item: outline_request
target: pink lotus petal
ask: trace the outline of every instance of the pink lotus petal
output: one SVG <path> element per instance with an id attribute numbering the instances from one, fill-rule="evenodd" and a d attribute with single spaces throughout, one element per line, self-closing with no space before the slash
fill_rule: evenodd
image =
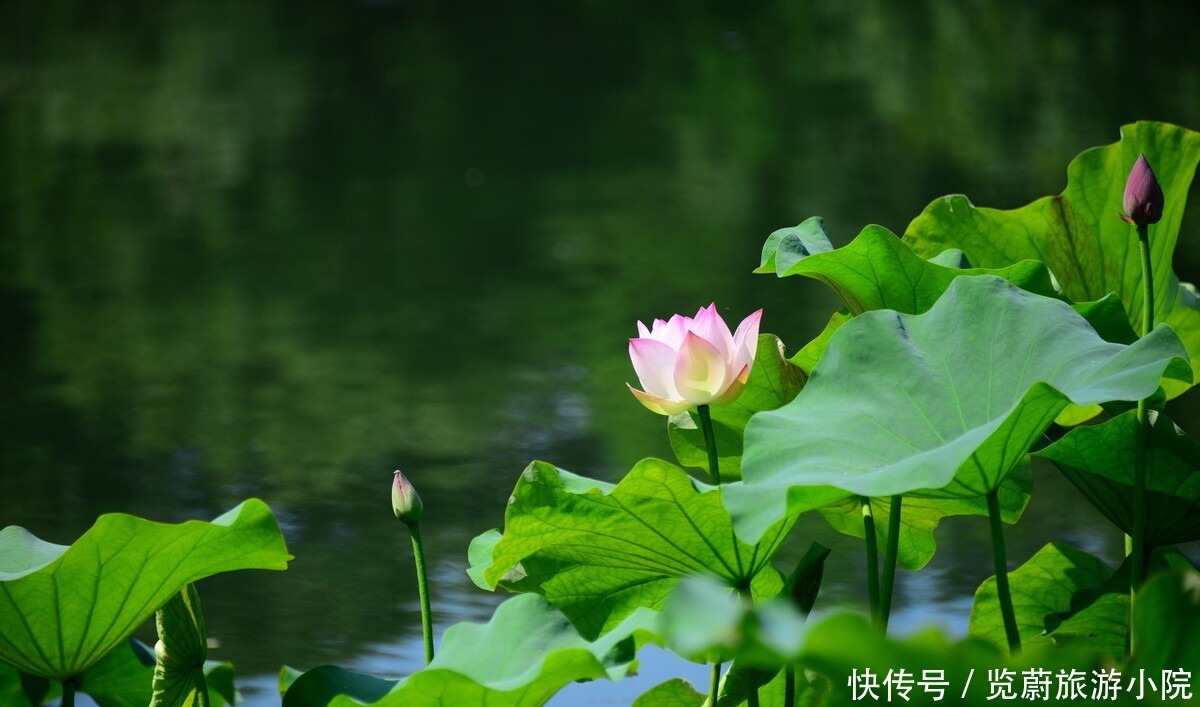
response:
<path id="1" fill-rule="evenodd" d="M 639 334 L 639 338 L 651 338 L 651 331 L 639 320 L 637 323 L 637 327 Z"/>
<path id="2" fill-rule="evenodd" d="M 677 355 L 676 351 L 660 341 L 650 338 L 629 339 L 629 355 L 642 386 L 649 393 L 661 398 L 674 399 L 679 398 L 674 383 L 674 372 Z"/>
<path id="3" fill-rule="evenodd" d="M 724 360 L 730 361 L 737 350 L 735 346 L 734 339 L 727 325 L 718 313 L 714 303 L 698 312 L 691 328 L 692 332 L 696 334 L 716 348 Z"/>
<path id="4" fill-rule="evenodd" d="M 692 405 L 686 401 L 677 401 L 667 400 L 650 394 L 637 389 L 627 383 L 627 385 L 636 398 L 648 409 L 658 414 L 667 415 L 674 415 L 689 409 Z"/>
<path id="5" fill-rule="evenodd" d="M 749 378 L 751 367 L 750 365 L 745 365 L 725 391 L 719 397 L 714 400 L 712 404 L 717 405 L 727 405 L 735 401 L 742 393 Z"/>
<path id="6" fill-rule="evenodd" d="M 685 337 L 689 330 L 692 319 L 676 314 L 669 319 L 660 331 L 656 332 L 654 338 L 666 344 L 676 351 L 678 351 L 682 345 Z"/>
<path id="7" fill-rule="evenodd" d="M 750 315 L 742 321 L 733 337 L 736 354 L 733 360 L 735 366 L 742 364 L 747 365 L 753 363 L 757 349 L 760 324 L 763 310 L 761 309 Z"/>
<path id="8" fill-rule="evenodd" d="M 730 378 L 727 362 L 715 347 L 694 333 L 688 331 L 675 361 L 674 376 L 675 388 L 679 397 L 694 405 L 707 404 L 720 395 Z"/>

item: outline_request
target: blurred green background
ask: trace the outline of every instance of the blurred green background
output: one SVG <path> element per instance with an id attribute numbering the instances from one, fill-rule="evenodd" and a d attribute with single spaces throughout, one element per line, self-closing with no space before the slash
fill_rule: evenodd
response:
<path id="1" fill-rule="evenodd" d="M 439 629 L 457 620 L 483 620 L 500 598 L 473 588 L 464 575 L 469 538 L 501 523 L 505 503 L 521 469 L 533 458 L 614 480 L 642 456 L 670 456 L 663 419 L 640 408 L 623 386 L 635 378 L 625 352 L 636 321 L 693 311 L 715 299 L 731 323 L 764 306 L 763 328 L 798 350 L 838 306 L 821 285 L 749 274 L 770 231 L 822 214 L 839 244 L 874 222 L 898 232 L 934 197 L 960 191 L 981 205 L 1012 208 L 1064 187 L 1066 163 L 1080 150 L 1116 140 L 1122 123 L 1153 118 L 1200 129 L 1200 59 L 1191 49 L 1200 6 L 1189 2 L 1136 3 L 888 2 L 462 2 L 155 1 L 116 3 L 6 1 L 0 8 L 0 524 L 21 524 L 47 540 L 68 544 L 102 512 L 126 511 L 165 521 L 212 517 L 251 495 L 275 508 L 296 559 L 288 573 L 220 577 L 200 585 L 217 658 L 235 661 L 251 704 L 273 704 L 271 676 L 284 663 L 304 669 L 328 662 L 383 675 L 400 675 L 420 665 L 419 620 L 407 538 L 388 508 L 391 470 L 404 468 L 425 499 Z M 985 523 L 954 520 L 928 570 L 899 577 L 896 623 L 903 630 L 934 621 L 963 632 L 973 589 L 991 571 L 977 559 Z M 1054 472 L 1039 468 L 1034 504 L 1009 541 L 1014 565 L 1054 538 L 1115 557 L 1121 539 Z M 818 518 L 801 524 L 793 553 L 815 538 L 835 547 L 821 604 L 861 606 L 861 543 L 833 536 Z M 640 677 L 630 685 L 573 687 L 571 701 L 625 703 L 651 683 Z M 1197 280 L 1197 208 L 1185 221 L 1175 271 Z M 1195 433 L 1200 416 L 1180 420 Z"/>

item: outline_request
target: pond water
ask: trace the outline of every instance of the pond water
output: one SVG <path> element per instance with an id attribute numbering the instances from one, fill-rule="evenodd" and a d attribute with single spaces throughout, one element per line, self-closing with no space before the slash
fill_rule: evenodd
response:
<path id="1" fill-rule="evenodd" d="M 671 458 L 663 419 L 644 410 L 624 388 L 634 377 L 625 352 L 636 320 L 691 312 L 713 300 L 734 321 L 764 306 L 763 326 L 795 350 L 818 332 L 837 304 L 820 284 L 750 274 L 768 233 L 820 213 L 840 245 L 872 222 L 899 232 L 932 198 L 960 191 L 982 205 L 1013 207 L 1063 188 L 1068 159 L 1084 148 L 1117 140 L 1120 124 L 1147 117 L 1200 127 L 1200 60 L 1181 57 L 1197 7 L 1096 2 L 1083 17 L 1066 6 L 1013 8 L 1010 3 L 866 2 L 853 11 L 836 2 L 678 5 L 571 2 L 552 10 L 481 2 L 181 2 L 115 7 L 75 1 L 0 5 L 0 525 L 19 524 L 51 542 L 68 543 L 104 512 L 124 511 L 163 521 L 213 517 L 252 495 L 274 508 L 296 559 L 287 573 L 238 573 L 199 584 L 216 658 L 234 661 L 248 705 L 277 704 L 273 678 L 284 663 L 304 670 L 326 662 L 380 675 L 401 676 L 420 666 L 420 627 L 408 539 L 388 508 L 391 471 L 404 468 L 424 498 L 437 627 L 486 619 L 502 597 L 476 589 L 464 575 L 469 539 L 502 523 L 505 502 L 522 468 L 534 458 L 612 481 L 645 455 Z M 962 634 L 974 587 L 988 574 L 982 519 L 949 520 L 929 569 L 899 576 L 894 623 L 902 632 L 933 623 Z M 1008 537 L 1014 563 L 1056 538 L 1115 559 L 1122 541 L 1053 471 L 1039 467 L 1033 505 Z M 803 521 L 788 552 L 798 556 L 814 538 L 834 548 L 819 607 L 861 606 L 862 547 L 813 519 Z M 680 671 L 703 685 L 707 671 L 649 651 L 642 676 L 621 684 L 572 686 L 558 704 L 626 704 L 645 688 Z M 1186 222 L 1175 270 L 1187 281 L 1200 277 L 1195 210 Z M 1200 430 L 1194 411 L 1180 423 Z"/>

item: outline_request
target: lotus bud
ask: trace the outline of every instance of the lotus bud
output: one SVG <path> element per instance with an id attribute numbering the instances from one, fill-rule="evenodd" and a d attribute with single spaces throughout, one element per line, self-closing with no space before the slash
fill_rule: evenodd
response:
<path id="1" fill-rule="evenodd" d="M 1164 206 L 1164 194 L 1149 163 L 1144 155 L 1140 154 L 1131 170 L 1124 190 L 1123 207 L 1127 215 L 1121 217 L 1128 223 L 1141 226 L 1156 223 L 1161 219 Z"/>
<path id="2" fill-rule="evenodd" d="M 410 525 L 419 521 L 423 514 L 423 504 L 414 487 L 400 470 L 395 470 L 392 488 L 392 501 L 394 513 L 398 519 Z"/>

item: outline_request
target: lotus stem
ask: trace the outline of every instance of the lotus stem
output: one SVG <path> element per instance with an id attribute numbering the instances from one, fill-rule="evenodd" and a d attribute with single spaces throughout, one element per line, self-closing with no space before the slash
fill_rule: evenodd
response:
<path id="1" fill-rule="evenodd" d="M 1146 570 L 1146 467 L 1150 430 L 1147 399 L 1138 400 L 1137 410 L 1138 432 L 1135 454 L 1132 535 L 1130 540 L 1131 578 L 1131 615 L 1138 591 L 1144 582 Z M 1143 285 L 1143 299 L 1142 336 L 1148 335 L 1154 324 L 1154 296 L 1148 224 L 1140 222 L 1137 226 Z M 1136 650 L 1136 637 L 1132 636 L 1132 623 L 1131 619 L 1131 652 Z"/>
<path id="2" fill-rule="evenodd" d="M 997 491 L 993 490 L 986 495 L 990 526 L 997 593 L 1010 653 L 1015 655 L 1021 652 L 1021 643 L 1009 586 L 1006 553 Z"/>
<path id="3" fill-rule="evenodd" d="M 713 484 L 719 486 L 721 482 L 715 435 L 712 424 L 709 405 L 705 404 L 697 407 L 704 436 L 708 459 L 710 477 Z"/>
<path id="4" fill-rule="evenodd" d="M 742 601 L 749 612 L 753 607 L 753 596 L 749 585 L 742 585 L 738 590 Z M 749 687 L 746 697 L 746 701 L 747 707 L 759 707 L 759 690 L 758 686 Z M 747 681 L 751 682 L 753 678 L 753 671 L 747 674 Z"/>
<path id="5" fill-rule="evenodd" d="M 710 408 L 707 404 L 697 405 L 697 410 L 703 432 L 707 454 L 710 478 L 714 485 L 719 486 L 721 482 L 715 436 L 711 419 Z M 713 661 L 710 682 L 710 695 L 709 702 L 712 707 L 716 707 L 718 702 L 721 671 L 721 661 Z"/>
<path id="6" fill-rule="evenodd" d="M 61 707 L 74 707 L 75 699 L 75 677 L 62 681 L 62 695 L 60 703 Z"/>
<path id="7" fill-rule="evenodd" d="M 196 697 L 196 707 L 210 707 L 210 697 L 205 676 L 203 670 L 203 666 L 200 666 L 195 669 L 196 673 L 196 682 L 197 686 Z"/>
<path id="8" fill-rule="evenodd" d="M 872 621 L 878 626 L 882 626 L 880 622 L 881 617 L 880 610 L 878 550 L 875 526 L 870 499 L 864 497 L 860 499 L 862 508 L 866 549 L 868 596 Z"/>
<path id="9" fill-rule="evenodd" d="M 880 622 L 884 632 L 886 634 L 890 617 L 898 555 L 898 546 L 901 522 L 903 497 L 899 495 L 891 496 L 890 505 L 888 531 L 882 582 L 880 593 Z"/>
<path id="10" fill-rule="evenodd" d="M 785 667 L 784 702 L 784 707 L 794 707 L 796 698 L 795 671 L 795 665 L 790 663 Z"/>
<path id="11" fill-rule="evenodd" d="M 418 522 L 407 523 L 411 535 L 417 576 L 424 644 L 425 662 L 427 666 L 434 659 L 433 630 L 427 572 L 422 540 Z"/>

